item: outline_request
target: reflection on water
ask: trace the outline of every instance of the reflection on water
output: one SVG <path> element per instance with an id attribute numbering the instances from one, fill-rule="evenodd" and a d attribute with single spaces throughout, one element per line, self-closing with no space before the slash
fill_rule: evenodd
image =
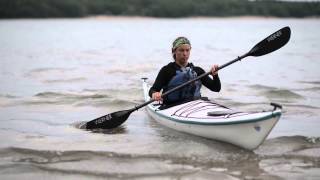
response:
<path id="1" fill-rule="evenodd" d="M 96 129 L 90 130 L 94 133 L 98 133 L 109 134 L 126 134 L 127 132 L 127 128 L 123 126 L 119 126 L 119 127 L 111 129 Z"/>
<path id="2" fill-rule="evenodd" d="M 0 20 L 0 55 L 0 175 L 2 179 L 45 179 L 53 176 L 58 179 L 194 179 L 212 179 L 284 179 L 319 179 L 319 141 L 320 87 L 319 76 L 320 38 L 318 31 L 320 24 L 318 19 L 231 18 L 145 19 L 118 18 L 98 19 L 88 19 Z M 130 108 L 143 102 L 143 98 L 140 77 L 148 77 L 151 83 L 162 66 L 172 61 L 170 47 L 172 40 L 179 36 L 187 36 L 192 42 L 191 62 L 202 67 L 206 70 L 214 63 L 223 64 L 248 51 L 251 47 L 271 33 L 285 26 L 291 26 L 292 38 L 286 46 L 271 54 L 261 57 L 249 57 L 219 72 L 222 83 L 221 93 L 213 93 L 204 88 L 202 94 L 222 104 L 228 105 L 235 109 L 259 111 L 272 108 L 268 103 L 277 102 L 284 106 L 284 114 L 263 145 L 254 151 L 247 151 L 229 144 L 177 132 L 159 125 L 148 116 L 143 109 L 133 113 L 121 127 L 110 130 L 101 130 L 87 131 L 76 128 L 82 123 L 113 112 Z"/>

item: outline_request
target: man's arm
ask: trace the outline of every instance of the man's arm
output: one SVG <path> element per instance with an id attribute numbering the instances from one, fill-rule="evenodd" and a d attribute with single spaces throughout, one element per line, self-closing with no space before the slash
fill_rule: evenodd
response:
<path id="1" fill-rule="evenodd" d="M 167 84 L 168 80 L 167 81 L 169 73 L 168 72 L 168 67 L 167 69 L 165 65 L 159 72 L 153 85 L 150 89 L 149 92 L 149 96 L 152 97 L 152 94 L 155 92 L 160 92 L 163 87 Z"/>
<path id="2" fill-rule="evenodd" d="M 209 75 L 202 78 L 201 79 L 202 84 L 206 87 L 212 91 L 219 92 L 221 90 L 221 86 L 220 79 L 218 75 L 218 74 L 216 75 L 211 78 L 210 79 Z M 202 68 L 198 67 L 196 68 L 198 69 L 195 69 L 198 75 L 198 76 L 205 73 L 205 72 Z"/>

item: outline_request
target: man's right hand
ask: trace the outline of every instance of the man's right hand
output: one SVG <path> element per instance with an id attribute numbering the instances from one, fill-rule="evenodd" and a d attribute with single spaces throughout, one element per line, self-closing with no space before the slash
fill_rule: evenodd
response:
<path id="1" fill-rule="evenodd" d="M 152 99 L 156 101 L 162 101 L 161 95 L 163 94 L 159 92 L 155 92 L 153 93 L 152 94 Z"/>

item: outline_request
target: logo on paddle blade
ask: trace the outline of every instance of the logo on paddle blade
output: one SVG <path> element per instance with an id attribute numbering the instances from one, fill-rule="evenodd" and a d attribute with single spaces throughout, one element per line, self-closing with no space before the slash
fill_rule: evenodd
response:
<path id="1" fill-rule="evenodd" d="M 108 114 L 108 115 L 98 118 L 95 122 L 96 126 L 98 124 L 100 124 L 111 119 L 112 118 L 111 114 Z"/>
<path id="2" fill-rule="evenodd" d="M 280 31 L 278 31 L 268 37 L 267 40 L 269 42 L 274 40 L 282 35 L 282 32 Z"/>

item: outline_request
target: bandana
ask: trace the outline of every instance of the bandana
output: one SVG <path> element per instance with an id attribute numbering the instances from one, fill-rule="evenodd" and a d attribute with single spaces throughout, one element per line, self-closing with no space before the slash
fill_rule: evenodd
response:
<path id="1" fill-rule="evenodd" d="M 173 51 L 174 50 L 180 46 L 184 44 L 186 44 L 191 45 L 189 40 L 187 38 L 183 37 L 179 37 L 173 42 L 172 47 Z"/>

